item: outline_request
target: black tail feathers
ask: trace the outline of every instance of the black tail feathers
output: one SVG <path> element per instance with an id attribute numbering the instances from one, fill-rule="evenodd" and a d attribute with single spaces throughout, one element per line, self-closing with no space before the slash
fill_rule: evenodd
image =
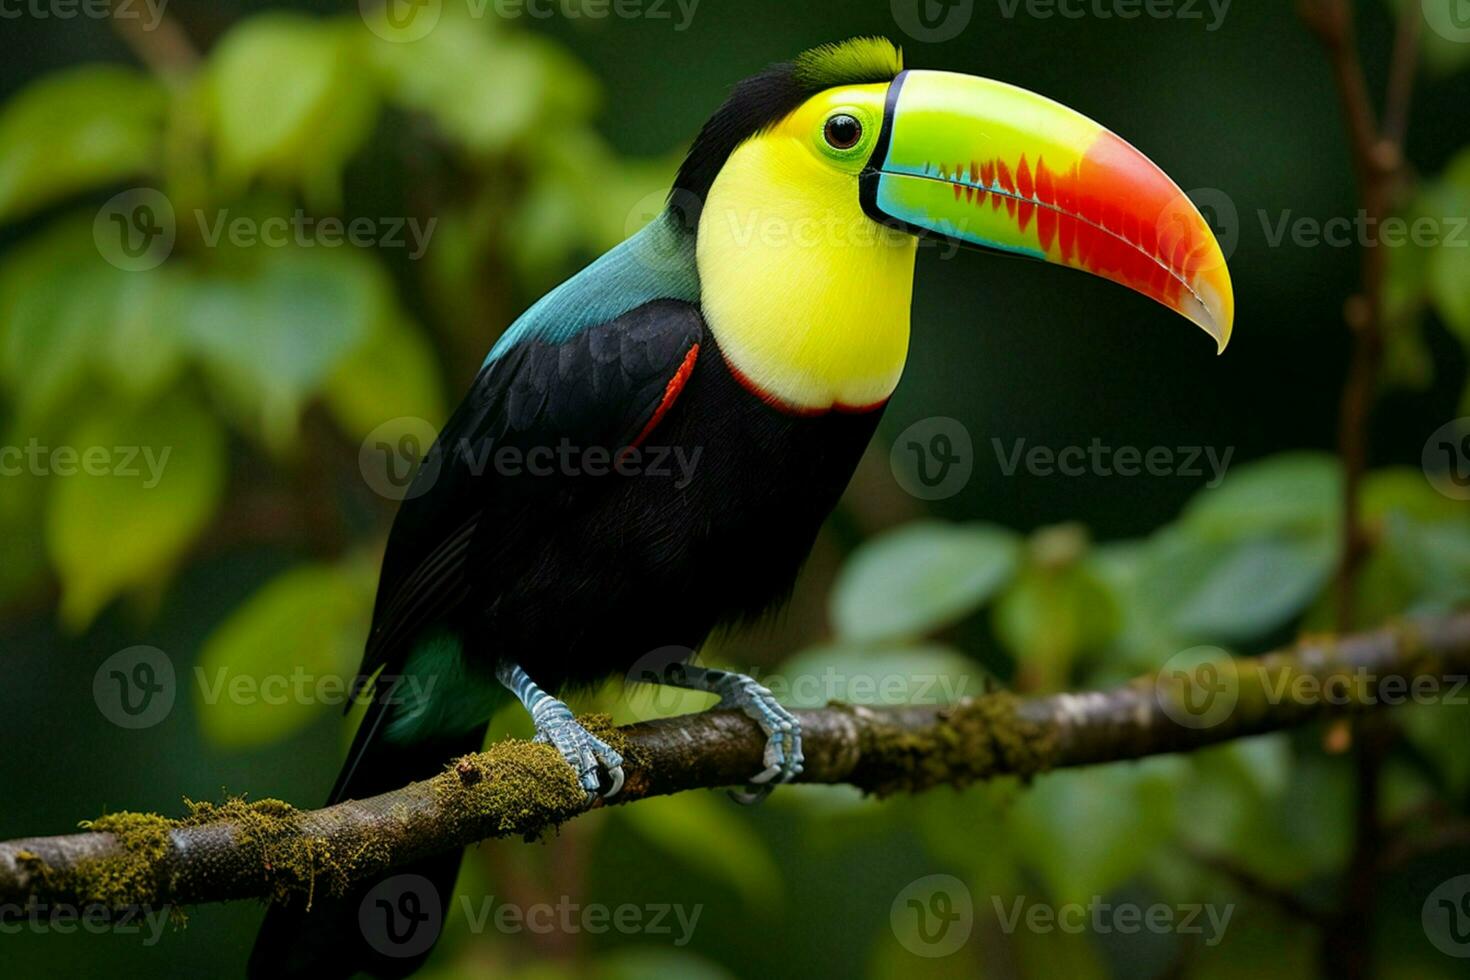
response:
<path id="1" fill-rule="evenodd" d="M 248 962 L 247 975 L 251 980 L 328 979 L 364 973 L 380 978 L 407 977 L 424 962 L 443 928 L 463 852 L 459 849 L 395 869 L 353 888 L 344 895 L 323 895 L 319 888 L 309 911 L 301 894 L 286 902 L 272 902 Z M 365 799 L 438 774 L 454 757 L 480 750 L 486 730 L 483 726 L 468 734 L 407 745 L 395 745 L 383 736 L 393 707 L 385 698 L 370 705 L 328 802 Z"/>

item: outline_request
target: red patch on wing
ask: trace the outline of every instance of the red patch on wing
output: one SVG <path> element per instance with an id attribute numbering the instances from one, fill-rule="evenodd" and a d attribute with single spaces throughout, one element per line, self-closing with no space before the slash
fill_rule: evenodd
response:
<path id="1" fill-rule="evenodd" d="M 673 377 L 669 381 L 659 404 L 651 417 L 637 436 L 626 449 L 637 449 L 648 437 L 662 420 L 679 396 L 692 374 L 700 349 L 700 344 L 694 344 L 689 350 Z"/>

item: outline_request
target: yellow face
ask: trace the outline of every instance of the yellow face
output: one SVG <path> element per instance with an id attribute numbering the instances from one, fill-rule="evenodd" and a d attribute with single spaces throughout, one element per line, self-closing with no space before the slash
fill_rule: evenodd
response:
<path id="1" fill-rule="evenodd" d="M 819 168 L 834 176 L 856 177 L 867 164 L 881 129 L 885 101 L 889 85 L 882 83 L 833 89 L 815 95 L 770 132 L 769 136 L 791 140 L 808 150 Z"/>
<path id="2" fill-rule="evenodd" d="M 887 83 L 830 89 L 813 97 L 776 126 L 741 145 L 724 165 L 704 205 L 699 226 L 698 257 L 704 315 L 730 366 L 758 393 L 784 408 L 805 412 L 874 407 L 887 399 L 896 387 L 906 359 L 916 238 L 873 221 L 861 207 L 858 182 L 881 131 Z"/>

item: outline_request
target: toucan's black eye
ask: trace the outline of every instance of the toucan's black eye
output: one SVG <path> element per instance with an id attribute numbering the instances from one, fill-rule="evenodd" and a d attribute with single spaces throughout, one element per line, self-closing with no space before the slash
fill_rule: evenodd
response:
<path id="1" fill-rule="evenodd" d="M 828 119 L 825 125 L 824 136 L 828 144 L 836 149 L 843 150 L 850 149 L 858 144 L 862 137 L 863 131 L 861 123 L 853 116 L 846 114 L 837 114 Z"/>

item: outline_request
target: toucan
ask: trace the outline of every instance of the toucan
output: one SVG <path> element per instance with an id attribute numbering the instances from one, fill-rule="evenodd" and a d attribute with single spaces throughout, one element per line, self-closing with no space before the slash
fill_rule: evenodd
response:
<path id="1" fill-rule="evenodd" d="M 1233 328 L 1233 293 L 1223 253 L 1208 223 L 1175 183 L 1132 145 L 1072 109 L 1001 81 L 944 71 L 904 70 L 900 50 L 883 38 L 858 38 L 815 48 L 739 82 L 694 139 L 662 212 L 637 233 L 540 299 L 503 333 L 419 469 L 390 532 L 360 676 L 370 702 L 329 800 L 362 799 L 438 773 L 455 757 L 480 749 L 491 713 L 513 696 L 528 709 L 539 739 L 560 751 L 590 801 L 619 792 L 624 768 L 615 748 L 582 726 L 558 695 L 627 673 L 655 650 L 696 651 L 713 629 L 759 617 L 783 600 L 874 432 L 905 368 L 916 254 L 921 240 L 958 243 L 1089 271 L 1149 296 L 1206 330 L 1222 352 Z M 422 941 L 396 951 L 366 931 L 370 881 L 348 894 L 271 907 L 249 963 L 252 976 L 408 975 L 428 953 Z M 764 758 L 740 798 L 750 802 L 803 771 L 800 723 L 751 677 L 678 658 L 658 680 L 719 696 L 718 706 L 743 711 L 767 736 Z M 432 886 L 438 907 L 447 909 L 461 854 L 454 852 L 384 874 Z"/>

